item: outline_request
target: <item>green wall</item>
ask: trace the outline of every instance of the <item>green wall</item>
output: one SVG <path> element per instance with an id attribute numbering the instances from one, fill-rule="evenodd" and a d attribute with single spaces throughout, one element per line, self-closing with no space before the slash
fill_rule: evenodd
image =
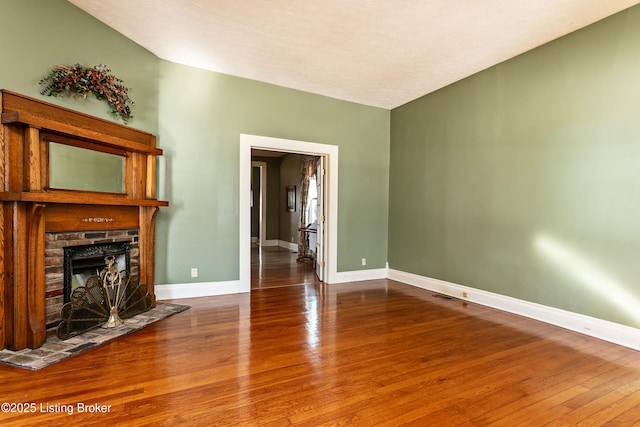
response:
<path id="1" fill-rule="evenodd" d="M 266 240 L 279 240 L 279 213 L 281 209 L 280 196 L 280 166 L 281 158 L 252 156 L 252 161 L 258 161 L 266 163 L 267 172 L 266 185 L 266 190 L 267 194 L 266 199 Z"/>
<path id="2" fill-rule="evenodd" d="M 251 134 L 328 144 L 339 146 L 338 235 L 338 271 L 360 270 L 360 258 L 368 258 L 368 268 L 384 268 L 387 257 L 388 182 L 390 111 L 356 104 L 254 81 L 161 61 L 159 120 L 160 147 L 166 152 L 160 167 L 160 197 L 171 201 L 169 208 L 161 210 L 158 218 L 156 250 L 159 258 L 157 269 L 159 283 L 216 282 L 236 280 L 239 276 L 239 199 L 239 134 Z M 189 276 L 191 267 L 199 267 L 199 277 L 195 280 Z"/>
<path id="3" fill-rule="evenodd" d="M 251 167 L 251 189 L 252 193 L 251 198 L 251 238 L 259 238 L 260 224 L 260 188 L 261 184 L 260 173 L 260 167 Z M 253 157 L 252 160 L 253 163 Z"/>
<path id="4" fill-rule="evenodd" d="M 282 200 L 282 207 L 279 212 L 279 234 L 278 239 L 285 242 L 298 244 L 298 232 L 301 212 L 301 168 L 303 156 L 298 154 L 288 154 L 282 158 L 280 165 L 280 180 L 279 199 Z M 287 187 L 295 185 L 295 212 L 288 212 L 286 208 L 287 202 Z"/>
<path id="5" fill-rule="evenodd" d="M 90 98 L 66 98 L 46 97 L 39 94 L 43 87 L 38 82 L 56 65 L 71 65 L 77 63 L 88 66 L 104 64 L 131 89 L 130 96 L 135 103 L 133 110 L 134 118 L 127 123 L 132 127 L 157 134 L 158 76 L 159 60 L 151 53 L 64 0 L 0 0 L 0 39 L 2 43 L 2 54 L 0 58 L 0 88 L 37 98 L 106 119 L 111 120 L 108 103 Z"/>
<path id="6" fill-rule="evenodd" d="M 640 327 L 640 261 L 640 117 L 640 7 L 635 7 L 391 111 L 390 209 L 389 214 L 389 263 L 393 269 L 465 285 L 632 326 Z"/>
<path id="7" fill-rule="evenodd" d="M 159 161 L 159 198 L 169 200 L 171 206 L 160 210 L 156 231 L 156 281 L 160 284 L 236 280 L 239 276 L 238 244 L 239 234 L 239 135 L 245 133 L 338 145 L 340 149 L 338 241 L 339 271 L 360 270 L 359 258 L 368 257 L 370 269 L 383 267 L 387 258 L 388 180 L 389 148 L 389 111 L 170 63 L 160 59 L 64 0 L 0 0 L 0 39 L 4 41 L 0 67 L 0 87 L 111 120 L 107 104 L 93 99 L 66 99 L 41 96 L 38 82 L 54 65 L 79 63 L 87 65 L 105 64 L 132 89 L 131 96 L 135 103 L 130 126 L 154 133 L 158 136 L 158 146 L 166 151 Z M 190 277 L 190 267 L 199 267 L 199 278 Z"/>

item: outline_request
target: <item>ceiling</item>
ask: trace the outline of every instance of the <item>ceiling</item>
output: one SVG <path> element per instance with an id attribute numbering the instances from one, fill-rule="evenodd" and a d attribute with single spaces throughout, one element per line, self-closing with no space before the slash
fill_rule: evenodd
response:
<path id="1" fill-rule="evenodd" d="M 68 0 L 161 58 L 170 61 L 372 106 L 391 109 L 576 30 L 640 2 L 640 0 L 486 0 L 482 1 L 466 0 L 249 0 L 145 0 Z"/>

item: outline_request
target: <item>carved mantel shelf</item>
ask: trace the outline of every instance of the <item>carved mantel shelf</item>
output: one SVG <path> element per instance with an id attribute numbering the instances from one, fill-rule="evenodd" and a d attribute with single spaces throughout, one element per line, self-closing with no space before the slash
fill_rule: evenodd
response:
<path id="1" fill-rule="evenodd" d="M 72 192 L 56 191 L 54 192 L 20 192 L 16 193 L 8 192 L 0 192 L 0 201 L 16 201 L 42 203 L 74 203 L 92 205 L 135 206 L 158 206 L 156 207 L 168 206 L 168 202 L 159 200 L 147 199 L 131 199 L 118 195 L 114 195 L 101 193 L 83 192 Z M 90 199 L 88 199 L 89 194 L 93 194 Z"/>
<path id="2" fill-rule="evenodd" d="M 156 137 L 151 134 L 2 89 L 0 96 L 0 349 L 7 347 L 15 350 L 40 347 L 46 338 L 45 291 L 45 234 L 51 232 L 137 228 L 139 237 L 140 282 L 147 284 L 155 306 L 154 281 L 154 251 L 155 217 L 160 207 L 168 206 L 168 202 L 156 199 L 156 158 L 163 153 L 156 146 Z M 50 187 L 49 148 L 52 142 L 78 148 L 122 156 L 123 184 L 121 193 L 59 189 Z"/>

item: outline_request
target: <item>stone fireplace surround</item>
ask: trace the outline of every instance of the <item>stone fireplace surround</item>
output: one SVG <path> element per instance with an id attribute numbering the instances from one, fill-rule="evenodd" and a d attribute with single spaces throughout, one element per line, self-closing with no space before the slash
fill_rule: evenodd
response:
<path id="1" fill-rule="evenodd" d="M 154 306 L 155 219 L 160 207 L 168 206 L 168 202 L 156 199 L 156 157 L 163 154 L 157 147 L 154 135 L 5 90 L 0 90 L 0 349 L 20 350 L 27 348 L 39 348 L 47 337 L 48 305 L 58 304 L 58 300 L 50 299 L 58 296 L 51 276 L 47 277 L 47 260 L 55 251 L 56 239 L 66 235 L 75 240 L 128 239 L 137 240 L 137 253 L 139 282 L 147 285 Z M 49 188 L 49 146 L 51 142 L 118 155 L 123 157 L 123 189 L 121 193 L 107 193 L 91 191 Z M 137 230 L 137 237 L 127 236 L 128 230 Z"/>

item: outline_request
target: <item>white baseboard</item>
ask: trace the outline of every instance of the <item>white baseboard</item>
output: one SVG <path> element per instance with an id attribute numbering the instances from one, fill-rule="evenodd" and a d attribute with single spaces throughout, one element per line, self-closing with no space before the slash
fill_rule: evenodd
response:
<path id="1" fill-rule="evenodd" d="M 181 299 L 190 298 L 223 295 L 237 293 L 250 292 L 250 288 L 243 287 L 240 281 L 215 282 L 207 282 L 176 284 L 155 285 L 154 289 L 157 300 Z M 329 284 L 381 279 L 387 279 L 387 268 L 342 272 L 338 273 Z M 292 250 L 297 250 L 297 244 L 295 246 Z M 288 242 L 280 241 L 282 244 Z"/>
<path id="2" fill-rule="evenodd" d="M 640 329 L 579 314 L 490 292 L 392 269 L 389 269 L 388 278 L 407 284 L 483 305 L 541 321 L 590 336 L 637 350 L 640 350 Z M 465 292 L 467 297 L 462 297 Z"/>
<path id="3" fill-rule="evenodd" d="M 261 242 L 255 237 L 251 237 L 251 244 L 258 244 L 263 247 L 273 247 L 278 246 L 294 250 L 297 250 L 297 243 L 291 243 L 284 241 L 275 239 L 265 240 Z"/>
<path id="4" fill-rule="evenodd" d="M 330 284 L 363 281 L 369 280 L 386 279 L 388 276 L 388 268 L 381 268 L 379 269 L 359 270 L 353 271 L 341 272 L 337 272 L 334 277 L 331 278 Z"/>
<path id="5" fill-rule="evenodd" d="M 292 251 L 297 251 L 298 249 L 298 244 L 293 242 L 289 242 L 280 240 L 278 242 L 278 246 L 284 248 L 288 249 Z"/>
<path id="6" fill-rule="evenodd" d="M 265 240 L 261 242 L 259 240 L 257 237 L 251 237 L 251 244 L 258 244 L 263 247 L 268 246 L 278 246 L 279 242 L 278 240 Z"/>
<path id="7" fill-rule="evenodd" d="M 154 288 L 157 300 L 180 299 L 221 295 L 247 292 L 251 289 L 244 289 L 239 280 L 235 281 L 213 282 L 156 285 Z"/>

